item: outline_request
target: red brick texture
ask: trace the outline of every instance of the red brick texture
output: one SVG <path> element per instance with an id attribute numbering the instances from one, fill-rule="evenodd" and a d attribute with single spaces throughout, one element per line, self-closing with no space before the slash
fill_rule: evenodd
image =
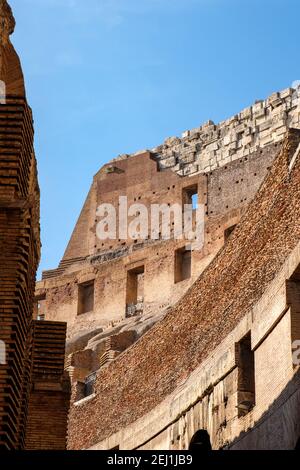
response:
<path id="1" fill-rule="evenodd" d="M 27 450 L 64 450 L 66 446 L 67 422 L 69 406 L 70 389 L 68 378 L 64 376 L 65 343 L 66 331 L 66 323 L 60 323 L 40 321 L 35 321 L 33 332 L 32 371 L 32 384 L 30 396 L 28 404 L 28 415 L 26 427 L 25 446 Z"/>
<path id="2" fill-rule="evenodd" d="M 80 406 L 72 407 L 69 418 L 68 445 L 70 449 L 88 448 L 138 419 L 156 406 L 196 369 L 199 365 L 232 330 L 262 295 L 300 239 L 300 162 L 299 157 L 289 173 L 289 162 L 300 141 L 300 131 L 290 130 L 270 171 L 237 228 L 224 247 L 187 293 L 162 321 L 158 323 L 133 346 L 122 354 L 108 367 L 98 373 L 95 387 L 96 395 L 94 399 Z"/>
<path id="3" fill-rule="evenodd" d="M 40 257 L 39 192 L 36 164 L 33 145 L 33 127 L 32 114 L 26 100 L 23 77 L 19 59 L 8 37 L 13 31 L 15 22 L 10 8 L 5 0 L 0 0 L 0 17 L 1 21 L 0 42 L 0 80 L 4 81 L 6 86 L 6 102 L 0 104 L 0 341 L 5 344 L 6 352 L 5 363 L 0 365 L 0 449 L 26 449 L 26 439 L 30 442 L 29 447 L 35 449 L 35 441 L 29 437 L 32 432 L 27 433 L 28 415 L 28 404 L 38 399 L 33 391 L 32 373 L 36 374 L 37 360 L 35 355 L 38 346 L 36 330 L 33 326 L 33 304 L 36 272 Z M 59 369 L 49 350 L 51 366 L 61 380 L 63 371 L 65 331 L 64 324 L 59 339 L 61 351 Z M 53 420 L 63 412 L 66 416 L 66 407 L 58 404 L 65 397 L 60 394 L 56 403 L 52 405 Z M 63 440 L 46 441 L 49 445 L 63 447 Z M 41 413 L 38 419 L 41 433 L 46 426 Z M 52 433 L 65 433 L 66 423 L 58 430 L 54 427 Z M 50 394 L 39 392 L 39 402 Z M 30 410 L 29 417 L 32 423 L 33 414 Z M 51 414 L 51 404 L 48 400 L 49 410 Z"/>

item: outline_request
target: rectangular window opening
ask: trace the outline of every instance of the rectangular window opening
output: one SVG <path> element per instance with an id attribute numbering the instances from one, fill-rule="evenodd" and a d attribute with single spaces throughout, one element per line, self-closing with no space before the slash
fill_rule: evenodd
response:
<path id="1" fill-rule="evenodd" d="M 126 299 L 126 317 L 129 317 L 142 314 L 143 313 L 144 297 L 144 265 L 143 265 L 127 271 Z"/>
<path id="2" fill-rule="evenodd" d="M 224 240 L 227 241 L 227 240 L 230 236 L 234 230 L 237 225 L 236 223 L 235 225 L 233 225 L 227 228 L 224 232 Z"/>
<path id="3" fill-rule="evenodd" d="M 78 315 L 84 314 L 85 313 L 92 312 L 94 309 L 94 281 L 89 281 L 89 282 L 78 285 Z"/>
<path id="4" fill-rule="evenodd" d="M 286 282 L 286 303 L 290 309 L 291 347 L 292 351 L 292 355 L 293 367 L 298 367 L 300 363 L 299 347 L 300 331 L 300 263 L 294 271 L 291 276 Z"/>
<path id="5" fill-rule="evenodd" d="M 236 359 L 238 370 L 238 390 L 237 399 L 238 417 L 244 416 L 255 406 L 255 363 L 254 352 L 251 348 L 251 333 L 249 332 L 240 342 L 236 343 Z"/>
<path id="6" fill-rule="evenodd" d="M 34 319 L 41 321 L 45 320 L 45 309 L 46 305 L 45 304 L 46 298 L 46 294 L 42 294 L 35 297 L 34 308 Z"/>
<path id="7" fill-rule="evenodd" d="M 86 377 L 84 385 L 84 397 L 87 397 L 93 394 L 94 392 L 96 377 L 96 373 L 94 373 Z"/>
<path id="8" fill-rule="evenodd" d="M 192 262 L 191 254 L 192 254 L 191 250 L 187 250 L 186 248 L 182 248 L 175 251 L 175 268 L 174 272 L 175 276 L 175 283 L 177 283 L 190 278 L 191 276 L 191 260 Z"/>
<path id="9" fill-rule="evenodd" d="M 182 199 L 183 205 L 187 204 L 191 205 L 193 210 L 196 210 L 198 207 L 198 185 L 193 185 L 182 189 Z"/>

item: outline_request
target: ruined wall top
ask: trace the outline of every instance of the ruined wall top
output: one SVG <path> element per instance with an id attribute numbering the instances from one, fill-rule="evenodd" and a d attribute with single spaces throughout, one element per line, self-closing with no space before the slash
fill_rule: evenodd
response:
<path id="1" fill-rule="evenodd" d="M 232 117 L 217 124 L 212 121 L 208 121 L 201 126 L 183 133 L 181 137 L 172 137 L 165 140 L 163 144 L 150 150 L 155 154 L 161 170 L 169 168 L 181 176 L 188 176 L 212 171 L 240 158 L 245 158 L 259 149 L 271 144 L 282 141 L 288 128 L 300 128 L 300 87 L 288 88 L 280 92 L 274 93 L 265 100 L 260 100 Z M 132 155 L 121 155 L 116 160 L 130 157 Z"/>

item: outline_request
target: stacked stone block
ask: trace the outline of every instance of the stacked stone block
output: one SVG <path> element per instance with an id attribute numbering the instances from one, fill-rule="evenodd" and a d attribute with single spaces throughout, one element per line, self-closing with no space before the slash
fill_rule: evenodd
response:
<path id="1" fill-rule="evenodd" d="M 208 121 L 198 128 L 184 132 L 181 138 L 173 137 L 166 139 L 163 145 L 157 147 L 151 150 L 156 154 L 161 169 L 170 168 L 182 176 L 192 175 L 204 172 L 210 172 L 233 161 L 247 156 L 268 145 L 282 141 L 288 128 L 300 128 L 300 89 L 288 88 L 282 91 L 274 93 L 265 100 L 260 100 L 231 118 L 216 124 L 212 121 Z"/>

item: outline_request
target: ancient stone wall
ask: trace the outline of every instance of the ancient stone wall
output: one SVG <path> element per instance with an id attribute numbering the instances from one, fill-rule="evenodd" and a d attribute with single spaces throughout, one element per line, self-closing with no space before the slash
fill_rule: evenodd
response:
<path id="1" fill-rule="evenodd" d="M 39 207 L 39 196 L 36 178 L 35 159 L 33 152 L 33 134 L 31 113 L 26 103 L 25 99 L 8 97 L 5 105 L 0 105 L 1 136 L 0 173 L 1 194 L 0 199 L 0 317 L 0 339 L 6 344 L 6 363 L 0 366 L 2 404 L 8 393 L 13 406 L 0 415 L 0 445 L 14 448 L 22 443 L 26 419 L 26 402 L 29 390 L 28 381 L 30 374 L 31 325 L 32 317 L 35 276 L 40 254 L 38 207 Z"/>
<path id="2" fill-rule="evenodd" d="M 169 309 L 179 301 L 220 250 L 252 200 L 269 170 L 281 143 L 279 138 L 271 142 L 260 142 L 261 137 L 258 131 L 255 138 L 259 144 L 238 158 L 233 154 L 210 171 L 198 171 L 193 174 L 181 174 L 177 167 L 164 168 L 162 164 L 167 147 L 162 145 L 159 153 L 157 149 L 118 159 L 105 165 L 95 176 L 86 201 L 63 258 L 58 268 L 43 273 L 43 280 L 37 284 L 36 299 L 41 299 L 42 316 L 49 320 L 68 322 L 67 367 L 73 386 L 73 401 L 82 398 L 82 385 L 90 375 L 113 361 L 123 351 L 107 342 L 107 338 L 121 338 L 123 334 L 132 334 L 131 340 L 127 344 L 128 348 L 168 313 Z M 96 209 L 102 203 L 111 203 L 116 209 L 119 204 L 119 196 L 127 196 L 128 205 L 142 203 L 149 210 L 153 204 L 181 204 L 185 203 L 186 191 L 191 187 L 196 188 L 199 203 L 205 206 L 204 248 L 191 252 L 191 276 L 183 280 L 177 278 L 177 250 L 182 248 L 186 243 L 174 240 L 164 240 L 161 235 L 158 240 L 151 240 L 150 236 L 145 240 L 133 239 L 99 240 L 96 233 L 97 222 Z M 129 281 L 131 273 L 143 269 L 143 289 L 142 310 L 132 318 L 128 317 Z M 81 309 L 82 291 L 86 285 L 92 285 L 93 293 L 92 307 L 87 310 Z M 297 92 L 291 90 L 291 100 Z M 228 120 L 226 129 L 229 133 L 230 125 Z M 186 136 L 184 145 L 186 149 L 188 136 Z M 292 100 L 285 105 L 292 107 Z M 235 120 L 230 120 L 234 127 Z"/>
<path id="3" fill-rule="evenodd" d="M 69 424 L 69 448 L 108 448 L 119 445 L 129 448 L 139 447 L 146 448 L 187 448 L 188 440 L 199 425 L 210 431 L 215 448 L 234 445 L 234 441 L 265 417 L 278 398 L 276 424 L 280 426 L 280 395 L 285 393 L 298 369 L 292 362 L 292 338 L 297 328 L 297 322 L 290 320 L 297 315 L 298 295 L 291 297 L 286 286 L 299 270 L 299 186 L 300 169 L 299 151 L 293 167 L 288 168 L 299 143 L 299 132 L 291 131 L 261 188 L 226 245 L 178 304 L 137 343 L 123 353 L 109 367 L 97 373 L 94 394 L 71 408 Z M 255 402 L 251 404 L 248 399 L 238 400 L 244 390 L 238 391 L 240 365 L 237 361 L 235 345 L 251 332 L 251 351 L 254 356 L 255 378 Z M 281 446 L 291 448 L 298 437 L 295 433 L 295 420 L 289 419 L 287 438 Z M 188 424 L 184 416 L 199 402 L 194 418 Z M 296 417 L 297 401 L 291 400 L 289 413 Z M 272 434 L 264 444 L 268 449 L 272 444 Z M 274 437 L 273 444 L 280 447 L 278 434 Z M 270 377 L 270 383 L 265 382 L 264 377 Z M 120 386 L 119 378 L 122 374 L 123 380 Z"/>
<path id="4" fill-rule="evenodd" d="M 217 124 L 210 121 L 198 128 L 184 132 L 181 138 L 175 137 L 169 138 L 161 145 L 150 150 L 140 152 L 130 155 L 122 155 L 103 167 L 95 176 L 92 186 L 61 263 L 58 271 L 54 271 L 53 275 L 58 275 L 74 262 L 78 262 L 95 253 L 101 251 L 114 250 L 125 245 L 119 242 L 99 245 L 95 237 L 95 213 L 99 204 L 105 202 L 112 202 L 117 194 L 128 195 L 130 202 L 149 202 L 166 201 L 176 202 L 177 194 L 177 180 L 170 173 L 161 175 L 156 171 L 154 161 L 162 173 L 168 169 L 180 177 L 188 177 L 204 174 L 208 175 L 218 169 L 227 169 L 228 164 L 235 161 L 246 162 L 252 155 L 256 155 L 267 147 L 271 147 L 281 142 L 288 128 L 299 128 L 300 120 L 300 89 L 289 88 L 280 92 L 275 93 L 265 100 L 261 100 L 231 118 Z M 254 180 L 259 176 L 264 166 L 258 165 Z M 170 184 L 165 184 L 164 191 L 162 182 L 169 180 Z M 45 272 L 45 277 L 52 275 L 52 271 Z M 141 178 L 143 173 L 147 174 L 148 179 Z"/>
<path id="5" fill-rule="evenodd" d="M 13 32 L 15 23 L 10 7 L 5 0 L 0 0 L 0 78 L 2 82 L 0 110 L 0 341 L 5 349 L 0 361 L 0 449 L 25 449 L 28 435 L 28 419 L 32 419 L 32 415 L 28 413 L 28 402 L 32 403 L 35 393 L 32 373 L 36 366 L 33 362 L 38 343 L 36 332 L 37 326 L 33 329 L 33 310 L 36 272 L 40 257 L 39 192 L 36 163 L 33 144 L 33 123 L 32 114 L 26 100 L 23 76 L 19 59 L 10 41 L 9 35 Z M 46 423 L 36 420 L 35 433 L 41 432 Z M 59 341 L 64 351 L 65 325 Z M 56 371 L 60 377 L 63 372 L 64 353 L 61 359 L 60 369 Z M 30 437 L 30 448 L 35 448 L 35 438 Z M 57 405 L 56 414 L 61 411 Z M 41 449 L 41 441 L 36 447 Z M 66 432 L 61 429 L 60 433 Z"/>
<path id="6" fill-rule="evenodd" d="M 31 378 L 32 383 L 30 395 L 28 403 L 28 414 L 25 435 L 25 450 L 64 450 L 66 446 L 67 424 L 69 406 L 70 390 L 68 376 L 64 374 L 65 350 L 66 324 L 43 321 L 35 321 L 33 327 L 32 369 Z"/>
<path id="7" fill-rule="evenodd" d="M 214 350 L 213 355 L 202 362 L 200 366 L 171 394 L 162 403 L 133 423 L 94 445 L 92 449 L 110 449 L 118 446 L 122 449 L 159 450 L 178 450 L 187 449 L 195 432 L 202 429 L 208 431 L 213 449 L 269 450 L 293 449 L 300 435 L 299 416 L 299 367 L 293 367 L 291 352 L 292 348 L 291 336 L 293 332 L 290 326 L 291 310 L 286 308 L 288 302 L 286 279 L 299 259 L 299 245 L 290 260 L 290 270 L 287 262 L 282 272 L 273 282 L 261 300 L 254 306 L 252 310 Z M 261 323 L 261 316 L 273 316 L 267 336 L 262 329 L 252 344 L 255 358 L 255 375 L 256 381 L 255 406 L 240 414 L 238 407 L 241 402 L 237 393 L 239 378 L 238 358 L 236 354 L 236 345 L 244 337 L 247 332 L 257 330 Z M 78 402 L 76 408 L 78 413 L 88 402 Z M 267 378 L 270 382 L 263 384 L 262 378 Z M 276 341 L 276 335 L 280 335 L 281 341 Z M 262 391 L 267 400 L 261 398 Z M 91 402 L 97 398 L 90 397 Z M 267 356 L 261 360 L 266 352 Z"/>
<path id="8" fill-rule="evenodd" d="M 231 118 L 216 125 L 210 121 L 200 127 L 184 133 L 181 138 L 169 138 L 160 146 L 131 155 L 122 155 L 101 168 L 94 178 L 86 200 L 63 257 L 57 269 L 45 271 L 36 289 L 36 301 L 41 300 L 42 316 L 49 320 L 62 320 L 68 322 L 67 367 L 73 386 L 69 446 L 73 448 L 88 446 L 103 435 L 97 434 L 93 422 L 101 405 L 97 398 L 101 391 L 98 387 L 90 400 L 85 394 L 86 382 L 99 371 L 100 376 L 115 361 L 122 366 L 113 373 L 114 380 L 127 369 L 126 354 L 135 350 L 135 342 L 140 338 L 139 347 L 143 347 L 143 336 L 150 328 L 154 329 L 152 340 L 156 345 L 155 335 L 165 320 L 170 327 L 170 310 L 175 304 L 175 311 L 194 308 L 189 296 L 195 282 L 218 258 L 218 254 L 244 215 L 269 171 L 289 128 L 299 128 L 300 89 L 289 88 L 253 105 Z M 100 204 L 107 203 L 118 209 L 120 196 L 126 196 L 128 206 L 141 203 L 149 210 L 153 204 L 183 205 L 190 189 L 196 190 L 199 204 L 205 206 L 204 243 L 202 249 L 191 252 L 190 276 L 178 277 L 178 255 L 186 244 L 175 240 L 164 240 L 161 232 L 157 240 L 152 240 L 149 233 L 145 241 L 137 237 L 124 239 L 118 236 L 113 240 L 99 240 L 97 233 L 98 220 L 96 212 Z M 236 408 L 238 397 L 245 396 L 243 389 L 237 392 L 239 363 L 234 361 L 223 384 L 216 388 L 216 398 L 214 402 L 204 397 L 199 412 L 207 414 L 205 426 L 212 422 L 224 429 L 224 433 L 213 428 L 214 446 L 224 446 L 229 435 L 231 439 L 244 429 Z M 121 402 L 133 406 L 135 419 L 143 414 L 142 405 L 131 405 L 138 396 L 121 398 L 108 406 L 103 425 L 104 434 L 115 432 L 113 421 L 108 414 L 116 409 L 126 415 Z M 219 295 L 214 304 L 210 297 L 222 292 L 225 297 L 232 287 L 221 275 L 219 280 L 210 277 L 210 291 L 207 295 L 208 316 L 225 303 Z M 185 363 L 184 372 L 176 374 L 176 367 L 174 363 L 161 382 L 168 384 L 161 392 L 160 400 L 191 370 Z M 239 264 L 239 273 L 248 267 L 251 256 L 241 254 L 242 241 L 234 237 L 236 245 L 231 245 L 226 266 L 236 259 L 238 251 L 246 264 Z M 172 448 L 183 448 L 191 435 L 180 432 L 181 444 L 171 437 L 165 429 L 163 440 Z M 228 411 L 224 411 L 225 404 L 218 401 L 226 387 L 232 391 L 232 401 Z M 142 300 L 136 298 L 137 273 L 143 277 Z M 257 379 L 257 391 L 261 404 L 265 393 L 269 400 L 264 384 Z M 284 388 L 287 377 L 282 377 L 282 370 L 277 363 L 278 379 L 277 388 Z M 284 147 L 286 154 L 293 148 L 298 133 L 291 133 L 289 142 Z M 256 353 L 256 363 L 260 363 L 260 353 L 274 344 L 275 340 L 264 344 Z M 140 349 L 139 358 L 151 356 L 152 346 L 146 343 L 145 350 Z M 91 413 L 92 417 L 88 427 L 79 427 L 81 420 L 85 420 L 85 413 Z M 274 338 L 285 332 L 287 325 L 280 323 L 274 333 Z M 150 437 L 147 446 L 162 446 L 159 435 L 154 442 Z M 237 428 L 223 425 L 227 419 L 238 420 Z M 140 363 L 134 355 L 130 367 L 133 371 Z M 284 349 L 279 359 L 290 361 Z M 120 417 L 119 428 L 123 428 L 128 422 Z M 252 226 L 246 221 L 245 239 Z M 191 326 L 187 323 L 184 333 L 186 340 Z M 219 414 L 211 414 L 211 406 L 221 410 Z M 155 366 L 150 359 L 149 369 L 155 375 Z M 180 354 L 180 344 L 169 364 Z M 243 290 L 252 289 L 244 278 Z M 278 189 L 270 179 L 270 192 Z M 218 334 L 212 341 L 211 347 L 220 340 Z M 154 406 L 155 398 L 149 395 L 149 402 Z M 84 301 L 84 292 L 89 292 L 89 299 Z M 232 309 L 233 301 L 223 308 Z M 237 315 L 245 313 L 241 306 Z M 224 332 L 218 323 L 215 328 Z M 124 348 L 119 346 L 125 337 Z M 208 288 L 201 284 L 201 292 Z M 185 326 L 178 326 L 178 334 Z M 77 433 L 78 429 L 84 429 L 84 433 Z M 175 336 L 172 346 L 178 342 Z"/>
<path id="9" fill-rule="evenodd" d="M 73 336 L 83 327 L 87 329 L 106 325 L 124 319 L 124 309 L 126 305 L 126 276 L 130 265 L 138 261 L 145 265 L 145 311 L 159 311 L 175 303 L 207 265 L 222 246 L 230 230 L 239 222 L 241 215 L 254 196 L 271 165 L 286 130 L 290 126 L 299 127 L 299 90 L 287 89 L 253 105 L 232 118 L 217 125 L 210 123 L 185 133 L 181 139 L 175 138 L 169 139 L 160 147 L 134 155 L 124 155 L 104 166 L 96 175 L 64 256 L 58 268 L 43 273 L 43 282 L 38 284 L 37 295 L 45 294 L 44 311 L 47 318 L 68 321 L 69 336 Z M 204 249 L 192 254 L 192 279 L 184 285 L 174 283 L 174 252 L 180 245 L 170 240 L 167 244 L 161 240 L 147 240 L 131 239 L 99 240 L 96 231 L 98 220 L 96 214 L 97 207 L 103 203 L 110 203 L 117 208 L 119 203 L 118 196 L 127 196 L 128 205 L 142 203 L 149 209 L 152 204 L 183 204 L 183 189 L 192 185 L 197 185 L 199 203 L 206 206 Z M 91 314 L 79 317 L 77 313 L 78 285 L 90 279 L 95 279 L 95 304 Z M 197 171 L 192 170 L 197 165 Z"/>
<path id="10" fill-rule="evenodd" d="M 210 172 L 233 161 L 246 157 L 259 149 L 271 144 L 282 141 L 288 128 L 299 128 L 300 120 L 299 107 L 300 89 L 289 88 L 275 93 L 265 100 L 260 100 L 231 118 L 216 124 L 210 121 L 199 127 L 183 133 L 181 138 L 173 137 L 166 140 L 163 145 L 152 150 L 156 153 L 160 168 L 170 168 L 182 176 L 194 174 L 198 172 Z"/>
<path id="11" fill-rule="evenodd" d="M 71 338 L 81 331 L 106 326 L 113 322 L 125 320 L 126 315 L 127 273 L 137 265 L 144 266 L 144 314 L 158 314 L 178 301 L 183 294 L 200 274 L 223 245 L 226 237 L 226 231 L 238 223 L 243 212 L 256 193 L 278 150 L 276 143 L 258 151 L 247 157 L 235 161 L 206 175 L 200 174 L 193 177 L 180 178 L 170 170 L 162 172 L 157 170 L 156 163 L 148 153 L 125 161 L 126 165 L 119 163 L 119 167 L 124 169 L 124 173 L 118 174 L 115 181 L 115 175 L 105 173 L 105 167 L 95 179 L 88 199 L 96 200 L 90 212 L 96 211 L 97 206 L 101 201 L 110 202 L 117 208 L 119 195 L 128 195 L 128 205 L 139 201 L 149 209 L 152 204 L 166 203 L 171 205 L 175 203 L 182 204 L 184 188 L 194 185 L 198 186 L 198 201 L 205 206 L 205 232 L 203 249 L 192 251 L 191 278 L 180 282 L 175 282 L 175 251 L 186 244 L 182 241 L 172 240 L 127 240 L 115 240 L 99 241 L 95 235 L 97 221 L 94 214 L 90 227 L 82 232 L 83 245 L 88 245 L 84 241 L 85 234 L 89 232 L 90 254 L 85 260 L 78 260 L 77 241 L 72 237 L 68 249 L 74 256 L 72 264 L 62 266 L 56 270 L 44 273 L 43 280 L 37 284 L 37 298 L 43 296 L 43 314 L 50 320 L 62 320 L 68 322 L 68 337 Z M 78 315 L 79 286 L 94 280 L 94 309 L 82 315 Z M 76 239 L 80 240 L 81 220 L 76 229 Z M 88 223 L 86 214 L 83 219 Z M 139 170 L 144 167 L 144 172 Z"/>

